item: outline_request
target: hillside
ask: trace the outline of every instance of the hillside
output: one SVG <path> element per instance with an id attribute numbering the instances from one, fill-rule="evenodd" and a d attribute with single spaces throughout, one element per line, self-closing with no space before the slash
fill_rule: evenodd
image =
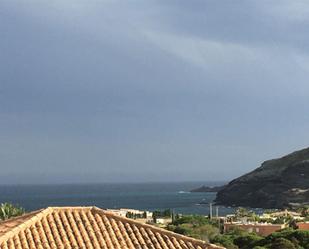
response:
<path id="1" fill-rule="evenodd" d="M 216 203 L 223 205 L 236 206 L 258 207 L 267 208 L 280 208 L 302 204 L 309 204 L 309 148 L 307 148 L 302 150 L 294 152 L 281 158 L 266 161 L 258 168 L 251 172 L 233 180 L 217 193 Z"/>
<path id="2" fill-rule="evenodd" d="M 203 185 L 202 187 L 201 185 L 201 187 L 190 190 L 190 192 L 217 192 L 222 189 L 223 189 L 224 186 L 217 186 L 211 187 Z"/>

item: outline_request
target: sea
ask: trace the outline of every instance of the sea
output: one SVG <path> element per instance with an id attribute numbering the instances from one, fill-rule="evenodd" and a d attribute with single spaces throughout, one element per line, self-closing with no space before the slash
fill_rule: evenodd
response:
<path id="1" fill-rule="evenodd" d="M 72 184 L 50 185 L 0 185 L 0 203 L 9 202 L 22 207 L 29 211 L 35 210 L 51 206 L 96 206 L 100 208 L 109 208 L 113 209 L 124 208 L 129 208 L 141 210 L 150 210 L 148 211 L 171 209 L 176 213 L 187 214 L 192 214 L 209 215 L 210 204 L 215 200 L 216 193 L 194 193 L 189 191 L 202 185 L 209 186 L 219 186 L 224 184 L 224 182 L 175 182 L 171 183 L 115 183 L 93 184 Z M 218 206 L 219 215 L 233 214 L 235 210 L 235 207 Z M 215 206 L 212 210 L 216 210 Z"/>

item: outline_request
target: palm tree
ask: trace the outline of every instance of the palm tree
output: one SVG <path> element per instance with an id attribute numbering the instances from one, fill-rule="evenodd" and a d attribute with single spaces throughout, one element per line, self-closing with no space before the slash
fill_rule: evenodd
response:
<path id="1" fill-rule="evenodd" d="M 21 215 L 25 213 L 25 210 L 22 208 L 9 203 L 3 203 L 1 204 L 0 205 L 0 220 L 5 220 L 10 218 L 13 217 Z"/>

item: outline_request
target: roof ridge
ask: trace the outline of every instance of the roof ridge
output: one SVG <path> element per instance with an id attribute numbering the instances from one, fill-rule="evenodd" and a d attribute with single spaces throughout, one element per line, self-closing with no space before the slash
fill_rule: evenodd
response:
<path id="1" fill-rule="evenodd" d="M 29 227 L 34 224 L 39 220 L 53 211 L 53 209 L 52 207 L 49 207 L 42 209 L 34 215 L 32 216 L 28 219 L 14 227 L 10 230 L 0 237 L 0 245 L 6 240 L 12 237 L 20 232 L 23 228 L 28 227 Z M 32 214 L 30 213 L 35 213 L 35 211 L 24 215 L 25 216 Z M 22 218 L 20 215 L 18 218 Z M 17 220 L 19 219 L 15 219 L 13 220 Z"/>
<path id="2" fill-rule="evenodd" d="M 48 208 L 52 208 L 54 210 L 73 210 L 71 209 L 80 210 L 84 210 L 89 209 L 87 210 L 91 210 L 96 206 L 55 206 L 51 207 Z"/>
<path id="3" fill-rule="evenodd" d="M 134 224 L 140 227 L 147 228 L 165 235 L 174 237 L 183 240 L 187 241 L 204 246 L 208 246 L 211 245 L 214 249 L 216 248 L 221 249 L 224 247 L 217 246 L 208 242 L 190 237 L 180 234 L 161 228 L 157 227 L 153 225 L 142 223 L 133 219 L 129 219 L 129 218 L 118 215 L 110 211 L 103 209 L 102 209 L 95 206 L 91 209 L 94 211 L 100 212 L 107 215 L 111 216 L 117 219 L 118 220 L 127 222 L 131 224 L 133 223 Z"/>

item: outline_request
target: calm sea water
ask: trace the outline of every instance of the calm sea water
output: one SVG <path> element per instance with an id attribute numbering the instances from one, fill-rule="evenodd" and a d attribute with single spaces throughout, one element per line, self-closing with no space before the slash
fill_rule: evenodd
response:
<path id="1" fill-rule="evenodd" d="M 0 202 L 9 202 L 20 205 L 29 211 L 49 206 L 95 206 L 103 208 L 131 208 L 143 210 L 173 209 L 176 212 L 186 214 L 198 214 L 209 215 L 209 202 L 213 201 L 215 197 L 216 193 L 190 193 L 189 190 L 204 185 L 212 186 L 224 184 L 221 182 L 214 183 L 196 182 L 183 182 L 181 183 L 150 183 L 128 184 L 89 184 L 55 185 L 0 185 Z M 219 214 L 222 215 L 235 212 L 233 208 L 219 206 Z"/>

